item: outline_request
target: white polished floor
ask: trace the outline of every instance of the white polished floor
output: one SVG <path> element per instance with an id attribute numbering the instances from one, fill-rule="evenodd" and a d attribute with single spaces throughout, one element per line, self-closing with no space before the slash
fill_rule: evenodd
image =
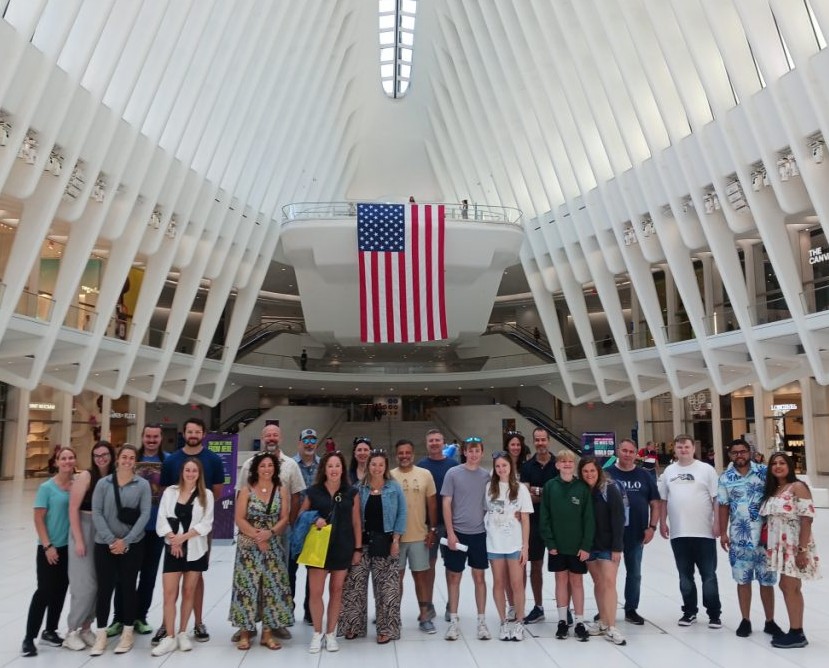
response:
<path id="1" fill-rule="evenodd" d="M 645 549 L 641 614 L 649 620 L 643 628 L 622 622 L 618 624 L 629 640 L 627 646 L 617 647 L 598 637 L 586 643 L 556 640 L 552 577 L 545 578 L 544 599 L 548 621 L 528 627 L 533 637 L 521 643 L 476 640 L 471 578 L 463 580 L 460 607 L 463 637 L 454 643 L 443 640 L 446 624 L 437 619 L 438 635 L 421 634 L 416 625 L 416 606 L 410 579 L 403 600 L 403 639 L 384 646 L 375 645 L 373 638 L 342 642 L 339 653 L 307 654 L 311 629 L 300 622 L 293 628 L 294 639 L 285 643 L 281 651 L 271 652 L 257 645 L 247 652 L 238 651 L 229 641 L 233 630 L 227 621 L 234 547 L 215 547 L 207 579 L 205 620 L 212 639 L 206 644 L 195 644 L 195 651 L 151 658 L 149 636 L 140 636 L 133 651 L 119 657 L 109 653 L 97 660 L 86 653 L 40 646 L 37 658 L 20 658 L 19 653 L 30 598 L 35 584 L 34 556 L 35 540 L 30 511 L 36 483 L 1 482 L 0 487 L 0 542 L 3 567 L 0 573 L 0 665 L 55 666 L 70 668 L 95 664 L 125 666 L 163 665 L 167 668 L 216 666 L 253 668 L 287 662 L 296 667 L 339 666 L 346 668 L 411 668 L 438 663 L 456 668 L 519 665 L 563 666 L 592 665 L 653 668 L 768 665 L 826 668 L 829 651 L 829 578 L 805 585 L 805 631 L 811 644 L 806 649 L 778 650 L 770 647 L 768 637 L 757 631 L 748 639 L 736 638 L 734 631 L 740 620 L 735 591 L 726 558 L 719 559 L 719 577 L 724 627 L 714 632 L 702 623 L 683 629 L 675 624 L 681 613 L 677 579 L 669 546 L 661 538 Z M 829 556 L 829 510 L 819 510 L 815 527 L 819 552 Z M 445 583 L 440 572 L 435 594 L 435 606 L 441 611 L 445 602 Z M 778 590 L 776 619 L 782 628 L 789 628 L 784 606 Z M 497 631 L 497 616 L 490 598 L 488 602 L 488 623 L 493 634 Z M 755 629 L 762 628 L 762 614 L 757 595 L 752 617 Z M 160 584 L 149 622 L 160 623 Z M 587 612 L 591 617 L 596 607 L 588 594 Z"/>

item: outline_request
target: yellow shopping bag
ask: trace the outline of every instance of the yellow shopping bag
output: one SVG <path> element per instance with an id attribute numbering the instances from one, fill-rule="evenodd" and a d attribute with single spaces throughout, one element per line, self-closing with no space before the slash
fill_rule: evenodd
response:
<path id="1" fill-rule="evenodd" d="M 331 524 L 328 524 L 321 529 L 313 525 L 309 530 L 303 545 L 303 548 L 297 560 L 299 564 L 314 567 L 323 568 L 325 563 L 331 536 Z"/>

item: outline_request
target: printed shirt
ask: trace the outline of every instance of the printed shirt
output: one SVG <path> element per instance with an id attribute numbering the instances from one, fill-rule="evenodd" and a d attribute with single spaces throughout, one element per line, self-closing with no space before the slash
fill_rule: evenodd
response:
<path id="1" fill-rule="evenodd" d="M 719 505 L 729 505 L 729 539 L 738 546 L 759 545 L 762 522 L 760 515 L 760 508 L 763 496 L 768 467 L 751 461 L 749 470 L 743 477 L 732 464 L 719 476 L 717 496 Z"/>

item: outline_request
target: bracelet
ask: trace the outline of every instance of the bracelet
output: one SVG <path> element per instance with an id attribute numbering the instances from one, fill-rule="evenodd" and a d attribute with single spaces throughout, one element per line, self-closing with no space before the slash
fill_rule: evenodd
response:
<path id="1" fill-rule="evenodd" d="M 433 526 L 431 527 L 429 527 L 429 532 L 432 533 L 437 533 L 437 528 Z"/>
<path id="2" fill-rule="evenodd" d="M 656 525 L 649 525 L 649 527 L 648 528 L 654 531 L 658 530 Z"/>
<path id="3" fill-rule="evenodd" d="M 798 546 L 797 551 L 799 553 L 805 553 L 808 551 L 808 547 L 804 547 Z"/>
<path id="4" fill-rule="evenodd" d="M 360 552 L 361 554 L 364 550 L 365 549 L 361 546 L 357 547 L 355 547 L 354 550 L 356 552 Z"/>
<path id="5" fill-rule="evenodd" d="M 43 547 L 45 553 L 46 550 L 47 551 L 53 547 L 54 547 L 52 543 L 50 543 Z"/>

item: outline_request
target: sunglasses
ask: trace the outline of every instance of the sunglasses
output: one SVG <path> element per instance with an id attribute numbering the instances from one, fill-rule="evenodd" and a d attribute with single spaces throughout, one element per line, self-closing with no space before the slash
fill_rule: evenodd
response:
<path id="1" fill-rule="evenodd" d="M 377 449 L 372 449 L 370 452 L 370 456 L 386 456 L 386 451 L 383 449 L 379 448 Z"/>
<path id="2" fill-rule="evenodd" d="M 307 438 L 303 438 L 302 441 L 305 444 L 315 444 L 319 441 L 315 438 L 311 437 Z"/>
<path id="3" fill-rule="evenodd" d="M 372 443 L 371 438 L 364 436 L 357 436 L 353 441 L 353 445 L 355 446 L 359 444 L 360 443 L 365 443 L 369 445 Z"/>
<path id="4" fill-rule="evenodd" d="M 482 438 L 475 436 L 471 436 L 473 437 L 469 437 L 464 440 L 465 443 L 482 443 Z"/>
<path id="5" fill-rule="evenodd" d="M 505 432 L 506 436 L 510 437 L 517 436 L 523 436 L 522 431 L 513 430 Z"/>
<path id="6" fill-rule="evenodd" d="M 503 451 L 492 452 L 492 459 L 494 460 L 500 457 L 507 458 L 509 458 L 507 452 Z"/>

